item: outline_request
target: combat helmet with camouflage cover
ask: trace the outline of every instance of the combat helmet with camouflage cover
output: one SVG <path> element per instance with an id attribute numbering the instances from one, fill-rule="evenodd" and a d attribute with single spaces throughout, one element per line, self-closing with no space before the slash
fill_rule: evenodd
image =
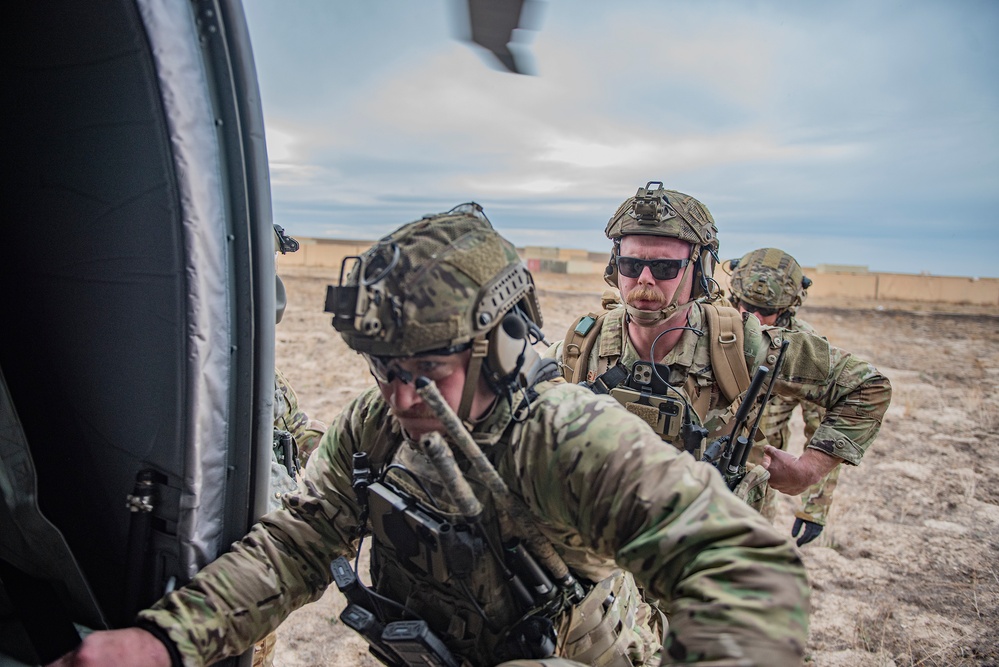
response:
<path id="1" fill-rule="evenodd" d="M 631 235 L 659 236 L 677 238 L 691 245 L 690 262 L 684 270 L 681 285 L 692 280 L 692 299 L 704 297 L 713 300 L 718 291 L 712 277 L 718 258 L 719 243 L 715 221 L 706 206 L 695 198 L 682 192 L 664 189 L 662 182 L 652 181 L 637 190 L 636 195 L 625 200 L 610 219 L 605 229 L 606 236 L 613 241 L 611 256 L 604 274 L 605 282 L 617 288 L 619 275 L 617 263 L 622 238 Z M 675 297 L 665 309 L 651 313 L 628 307 L 633 319 L 641 324 L 653 325 L 671 316 L 681 305 Z"/>
<path id="2" fill-rule="evenodd" d="M 804 275 L 798 262 L 791 255 L 777 248 L 762 248 L 750 252 L 739 259 L 730 261 L 727 268 L 731 271 L 731 281 L 730 286 L 734 306 L 743 303 L 756 309 L 768 309 L 779 313 L 794 312 L 804 299 L 807 289 L 811 284 L 811 280 Z"/>
<path id="3" fill-rule="evenodd" d="M 473 202 L 409 223 L 378 242 L 360 256 L 344 258 L 338 286 L 328 288 L 325 311 L 334 314 L 332 323 L 350 348 L 365 355 L 374 370 L 380 359 L 456 353 L 472 348 L 460 416 L 467 418 L 466 399 L 469 404 L 481 371 L 494 388 L 506 391 L 510 385 L 526 381 L 525 373 L 534 356 L 530 338 L 540 339 L 541 314 L 532 278 L 512 244 L 496 232 L 478 204 Z"/>

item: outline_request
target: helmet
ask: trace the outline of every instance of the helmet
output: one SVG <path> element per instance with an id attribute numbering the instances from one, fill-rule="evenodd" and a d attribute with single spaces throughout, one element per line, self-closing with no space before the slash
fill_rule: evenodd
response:
<path id="1" fill-rule="evenodd" d="M 719 247 L 714 219 L 706 207 L 696 199 L 686 194 L 671 190 L 664 190 L 662 182 L 648 182 L 644 188 L 639 188 L 636 195 L 626 200 L 608 222 L 605 233 L 609 239 L 616 240 L 627 235 L 649 235 L 679 238 L 696 246 L 708 247 L 717 252 Z"/>
<path id="2" fill-rule="evenodd" d="M 407 357 L 427 353 L 450 354 L 472 347 L 459 414 L 466 420 L 475 388 L 481 371 L 493 388 L 505 393 L 515 384 L 532 384 L 541 360 L 530 344 L 530 337 L 540 341 L 542 319 L 532 277 L 520 259 L 514 246 L 495 231 L 479 205 L 473 202 L 404 225 L 359 256 L 344 258 L 338 286 L 328 286 L 325 311 L 334 314 L 332 323 L 349 347 L 370 357 Z M 345 268 L 350 260 L 354 265 L 345 277 Z"/>
<path id="3" fill-rule="evenodd" d="M 361 256 L 344 258 L 339 287 L 329 287 L 326 311 L 334 314 L 333 325 L 352 349 L 377 356 L 411 356 L 422 353 L 453 350 L 492 330 L 518 303 L 534 324 L 540 327 L 541 317 L 532 278 L 512 245 L 494 230 L 478 204 L 471 203 L 407 224 L 375 244 Z M 345 280 L 344 270 L 349 260 L 356 260 Z"/>
<path id="4" fill-rule="evenodd" d="M 729 268 L 732 272 L 730 285 L 733 298 L 756 307 L 783 311 L 795 308 L 802 303 L 807 288 L 812 282 L 804 276 L 799 263 L 790 255 L 779 249 L 773 248 L 761 248 L 753 251 L 736 260 L 729 261 Z"/>
<path id="5" fill-rule="evenodd" d="M 625 200 L 610 219 L 605 229 L 606 236 L 614 242 L 610 260 L 605 272 L 605 281 L 616 288 L 618 276 L 616 259 L 619 254 L 620 238 L 629 235 L 647 235 L 677 238 L 690 243 L 693 249 L 692 255 L 697 261 L 693 296 L 704 296 L 710 293 L 708 282 L 713 273 L 719 247 L 716 225 L 710 212 L 701 202 L 689 195 L 676 191 L 664 189 L 662 182 L 653 181 L 638 189 L 635 196 Z"/>

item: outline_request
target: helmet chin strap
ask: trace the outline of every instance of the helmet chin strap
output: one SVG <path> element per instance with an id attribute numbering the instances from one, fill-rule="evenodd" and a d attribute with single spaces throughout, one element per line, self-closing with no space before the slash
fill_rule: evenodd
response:
<path id="1" fill-rule="evenodd" d="M 687 309 L 693 304 L 692 300 L 683 305 L 671 304 L 663 309 L 652 311 L 638 309 L 630 305 L 625 305 L 629 320 L 642 327 L 654 327 L 663 322 L 669 319 L 678 313 Z"/>
<path id="2" fill-rule="evenodd" d="M 462 422 L 468 424 L 472 404 L 481 374 L 483 364 L 487 355 L 489 343 L 486 334 L 475 338 L 472 343 L 471 354 L 468 364 L 460 403 L 457 415 Z"/>
<path id="3" fill-rule="evenodd" d="M 640 327 L 654 327 L 669 319 L 680 312 L 690 308 L 694 301 L 693 297 L 684 304 L 679 304 L 679 295 L 684 289 L 688 281 L 693 281 L 693 271 L 700 247 L 696 246 L 692 248 L 691 261 L 685 268 L 684 272 L 669 304 L 658 310 L 641 310 L 629 304 L 624 304 L 630 320 Z"/>

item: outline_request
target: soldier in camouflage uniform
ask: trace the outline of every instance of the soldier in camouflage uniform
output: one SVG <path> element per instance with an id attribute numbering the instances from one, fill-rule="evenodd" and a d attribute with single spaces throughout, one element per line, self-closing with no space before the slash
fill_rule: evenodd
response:
<path id="1" fill-rule="evenodd" d="M 317 447 L 326 429 L 326 425 L 322 422 L 311 418 L 299 408 L 297 396 L 281 370 L 275 369 L 274 413 L 275 417 L 274 425 L 275 433 L 284 432 L 291 435 L 289 452 L 281 451 L 279 460 L 280 441 L 276 442 L 272 453 L 270 471 L 270 488 L 268 498 L 268 511 L 273 511 L 281 507 L 281 499 L 285 494 L 293 492 L 297 487 L 296 472 Z M 272 667 L 277 638 L 274 631 L 254 645 L 253 667 Z M 292 464 L 290 468 L 285 462 L 286 455 L 291 458 Z"/>
<path id="2" fill-rule="evenodd" d="M 802 304 L 811 281 L 802 271 L 798 262 L 788 254 L 776 248 L 763 248 L 748 253 L 740 259 L 730 261 L 728 267 L 731 272 L 730 303 L 741 312 L 753 314 L 762 324 L 819 335 L 811 325 L 797 316 L 797 310 Z M 792 533 L 800 547 L 818 537 L 825 525 L 841 466 L 836 466 L 832 471 L 802 494 L 802 508 L 796 512 Z M 786 452 L 790 431 L 788 423 L 795 407 L 801 405 L 806 442 L 811 439 L 821 422 L 824 414 L 822 408 L 812 403 L 791 399 L 778 395 L 766 407 L 761 425 L 761 429 L 770 445 Z M 776 513 L 776 493 L 769 492 L 762 513 L 772 521 Z M 758 464 L 763 458 L 763 447 L 753 448 L 749 461 Z"/>
<path id="3" fill-rule="evenodd" d="M 327 427 L 322 421 L 311 418 L 299 408 L 297 396 L 287 379 L 280 370 L 275 369 L 274 428 L 276 432 L 285 432 L 291 435 L 292 449 L 292 470 L 289 470 L 283 459 L 285 453 L 279 452 L 280 446 L 276 443 L 271 469 L 271 492 L 268 502 L 270 511 L 280 507 L 280 499 L 283 494 L 293 491 L 296 487 L 293 471 L 301 467 L 318 445 Z"/>
<path id="4" fill-rule="evenodd" d="M 270 467 L 270 487 L 267 502 L 268 512 L 280 508 L 282 496 L 297 489 L 297 473 L 309 456 L 317 447 L 327 427 L 323 422 L 311 418 L 299 408 L 297 394 L 280 369 L 275 369 L 274 400 L 274 430 L 275 438 Z M 277 639 L 276 632 L 271 632 L 254 645 L 252 667 L 272 667 Z M 287 235 L 282 227 L 275 224 L 275 248 L 282 254 L 298 251 L 298 241 Z M 287 304 L 286 292 L 280 276 L 276 276 L 276 324 L 281 323 Z M 281 438 L 282 434 L 287 434 L 288 438 Z"/>
<path id="5" fill-rule="evenodd" d="M 627 413 L 614 401 L 562 380 L 554 363 L 539 358 L 530 343 L 540 335 L 541 318 L 532 280 L 512 245 L 495 232 L 477 204 L 469 204 L 405 225 L 361 255 L 352 271 L 327 295 L 327 307 L 346 342 L 366 359 L 377 384 L 345 407 L 309 460 L 297 492 L 284 497 L 282 508 L 263 517 L 247 536 L 188 583 L 140 614 L 137 628 L 91 634 L 78 651 L 63 658 L 59 665 L 203 665 L 242 652 L 299 606 L 317 599 L 332 581 L 330 562 L 338 555 L 353 556 L 371 536 L 372 589 L 361 595 L 384 623 L 420 618 L 461 665 L 643 665 L 673 663 L 723 665 L 801 665 L 807 634 L 807 582 L 793 546 L 756 513 L 732 495 L 715 472 L 666 445 L 643 421 Z M 482 506 L 474 513 L 459 509 L 459 483 L 449 482 L 430 463 L 431 447 L 443 429 L 450 445 L 469 440 L 485 454 L 472 461 L 458 448 L 455 467 Z M 524 611 L 523 592 L 514 591 L 515 562 L 523 544 L 556 584 L 544 608 Z M 417 510 L 462 528 L 445 531 L 460 543 L 476 545 L 475 558 L 441 562 L 424 541 L 434 522 L 423 517 L 422 533 L 406 528 Z M 657 634 L 657 611 L 642 602 L 638 587 L 661 604 L 670 618 L 668 634 Z M 386 488 L 410 499 L 385 508 Z M 432 406 L 444 402 L 453 422 Z M 456 422 L 468 427 L 462 433 L 444 428 Z M 115 650 L 131 659 L 114 662 Z M 429 400 L 435 385 L 440 401 Z"/>
<path id="6" fill-rule="evenodd" d="M 294 442 L 295 467 L 306 460 L 317 447 L 326 429 L 326 425 L 321 421 L 312 419 L 299 408 L 297 395 L 285 376 L 276 368 L 275 373 L 274 430 L 290 433 Z M 299 242 L 286 234 L 283 228 L 275 224 L 276 248 L 281 254 L 298 251 Z M 276 276 L 276 323 L 280 325 L 287 305 L 286 291 L 280 276 Z"/>
<path id="7" fill-rule="evenodd" d="M 746 383 L 760 365 L 774 366 L 783 340 L 788 342 L 786 361 L 772 393 L 787 399 L 809 401 L 827 410 L 800 458 L 766 445 L 761 466 L 754 467 L 749 477 L 761 485 L 767 481 L 763 468 L 769 471 L 769 485 L 787 494 L 798 494 L 821 479 L 843 461 L 856 466 L 877 434 L 892 393 L 888 379 L 867 362 L 810 333 L 761 326 L 757 319 L 714 304 L 720 295 L 712 277 L 719 245 L 715 223 L 707 207 L 689 195 L 663 188 L 662 182 L 650 182 L 618 208 L 604 231 L 614 244 L 604 280 L 619 289 L 623 305 L 586 320 L 585 337 L 580 341 L 584 319 L 545 354 L 559 361 L 564 377 L 605 391 L 622 377 L 619 368 L 630 369 L 637 360 L 653 360 L 669 367 L 667 382 L 713 438 L 731 428 L 736 402 L 722 384 L 723 376 L 746 370 Z M 710 320 L 721 330 L 726 318 L 737 318 L 734 330 L 706 332 Z M 732 353 L 741 340 L 742 356 Z"/>

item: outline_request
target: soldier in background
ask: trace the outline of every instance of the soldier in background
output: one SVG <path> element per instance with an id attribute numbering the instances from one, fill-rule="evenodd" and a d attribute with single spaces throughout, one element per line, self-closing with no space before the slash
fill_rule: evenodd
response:
<path id="1" fill-rule="evenodd" d="M 343 339 L 367 362 L 376 383 L 345 407 L 310 458 L 299 486 L 227 553 L 140 615 L 136 627 L 90 634 L 76 651 L 58 661 L 58 667 L 203 665 L 242 652 L 301 605 L 317 599 L 334 579 L 352 603 L 340 618 L 363 634 L 391 665 L 603 665 L 607 667 L 684 663 L 706 665 L 801 665 L 807 638 L 808 592 L 803 566 L 791 544 L 764 519 L 731 494 L 716 472 L 667 445 L 641 420 L 612 400 L 561 380 L 555 363 L 541 359 L 532 347 L 540 336 L 541 316 L 532 278 L 511 244 L 497 233 L 474 202 L 407 224 L 369 249 L 327 294 L 327 309 Z M 348 561 L 371 538 L 371 589 L 359 584 Z M 665 638 L 655 610 L 643 602 L 639 586 L 670 615 Z"/>
<path id="2" fill-rule="evenodd" d="M 295 489 L 295 473 L 302 468 L 310 455 L 317 447 L 327 427 L 323 422 L 311 418 L 299 408 L 297 395 L 285 376 L 279 369 L 275 369 L 274 422 L 275 439 L 272 472 L 272 491 L 270 499 L 270 510 L 276 509 L 279 504 L 280 494 Z M 275 224 L 275 250 L 283 254 L 297 251 L 300 247 L 297 240 L 287 235 L 281 226 Z M 276 275 L 276 323 L 280 325 L 287 307 L 287 294 L 281 277 Z M 290 441 L 283 434 L 290 436 Z"/>
<path id="3" fill-rule="evenodd" d="M 282 496 L 297 489 L 297 477 L 310 455 L 317 447 L 327 427 L 323 422 L 311 418 L 299 408 L 297 395 L 285 376 L 279 369 L 275 368 L 274 413 L 274 436 L 270 469 L 270 486 L 268 494 L 268 512 L 280 508 Z M 277 637 L 275 630 L 254 645 L 252 667 L 273 667 Z M 297 240 L 285 234 L 284 229 L 275 224 L 276 248 L 282 254 L 298 251 L 299 245 Z M 276 276 L 276 323 L 280 324 L 287 306 L 286 290 L 280 276 Z"/>
<path id="4" fill-rule="evenodd" d="M 790 255 L 776 248 L 761 248 L 748 253 L 740 259 L 731 260 L 727 267 L 731 274 L 729 301 L 741 312 L 753 314 L 761 324 L 819 335 L 811 325 L 797 316 L 797 310 L 805 299 L 811 280 L 804 275 L 798 262 Z M 768 443 L 779 450 L 786 451 L 790 433 L 788 422 L 795 407 L 800 405 L 804 422 L 804 434 L 806 442 L 810 441 L 822 421 L 824 410 L 816 404 L 796 398 L 775 395 L 765 409 L 761 426 Z M 833 495 L 842 466 L 836 466 L 821 480 L 807 489 L 802 495 L 802 507 L 796 512 L 792 535 L 797 538 L 797 546 L 803 546 L 818 537 L 826 523 Z M 770 489 L 760 513 L 772 521 L 775 517 L 777 508 L 777 494 Z M 763 458 L 763 447 L 754 447 L 749 460 L 758 464 Z"/>
<path id="5" fill-rule="evenodd" d="M 270 482 L 271 487 L 268 499 L 268 510 L 272 511 L 280 506 L 281 495 L 295 490 L 297 484 L 296 475 L 303 468 L 312 452 L 316 449 L 327 427 L 322 421 L 310 418 L 299 406 L 297 395 L 286 377 L 279 369 L 275 368 L 274 411 L 274 435 Z M 284 309 L 282 305 L 279 309 L 279 321 Z"/>
<path id="6" fill-rule="evenodd" d="M 816 402 L 827 411 L 800 458 L 767 445 L 761 464 L 753 467 L 735 492 L 757 508 L 766 484 L 787 494 L 799 494 L 844 461 L 856 466 L 876 437 L 891 396 L 890 381 L 871 364 L 813 334 L 762 326 L 758 320 L 718 303 L 720 291 L 712 278 L 720 241 L 713 217 L 702 202 L 684 193 L 666 189 L 654 180 L 622 203 L 608 221 L 605 232 L 613 245 L 604 280 L 619 289 L 623 305 L 579 318 L 545 355 L 558 360 L 564 377 L 574 383 L 581 382 L 602 394 L 633 381 L 636 362 L 657 363 L 667 388 L 657 394 L 660 410 L 649 410 L 645 395 L 632 402 L 622 401 L 627 408 L 671 429 L 662 438 L 700 458 L 700 444 L 732 430 L 735 410 L 759 366 L 773 367 L 784 342 L 788 342 L 786 361 L 772 388 L 775 395 Z M 673 411 L 677 418 L 664 421 L 661 416 L 666 401 L 680 402 Z M 695 432 L 693 422 L 707 429 L 707 439 Z"/>
<path id="7" fill-rule="evenodd" d="M 327 427 L 323 422 L 311 418 L 299 408 L 297 396 L 292 387 L 280 370 L 275 368 L 274 429 L 274 438 L 270 469 L 270 486 L 267 505 L 269 512 L 280 508 L 282 496 L 296 491 L 298 474 L 307 461 L 309 456 L 317 447 Z M 273 667 L 277 638 L 275 630 L 254 645 L 252 667 Z"/>

